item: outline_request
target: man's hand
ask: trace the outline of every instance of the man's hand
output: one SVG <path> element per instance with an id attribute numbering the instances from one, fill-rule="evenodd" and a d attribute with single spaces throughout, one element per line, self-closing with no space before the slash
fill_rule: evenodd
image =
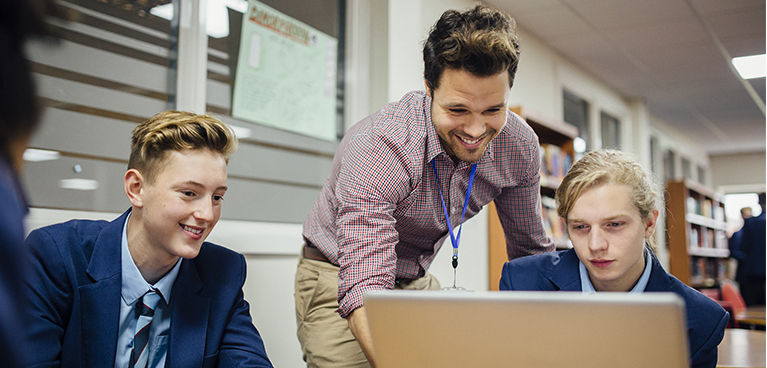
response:
<path id="1" fill-rule="evenodd" d="M 360 345 L 362 350 L 371 366 L 371 367 L 375 368 L 375 358 L 369 326 L 365 307 L 363 306 L 353 311 L 348 315 L 347 320 L 351 331 Z"/>

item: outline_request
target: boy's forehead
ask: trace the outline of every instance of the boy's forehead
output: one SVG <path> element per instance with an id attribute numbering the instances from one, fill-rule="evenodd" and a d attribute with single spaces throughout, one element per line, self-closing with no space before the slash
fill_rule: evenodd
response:
<path id="1" fill-rule="evenodd" d="M 206 148 L 190 148 L 192 149 L 170 150 L 165 151 L 162 156 L 158 159 L 148 163 L 147 168 L 156 177 L 166 172 L 171 168 L 177 169 L 184 168 L 191 172 L 211 174 L 210 169 L 214 168 L 213 166 L 209 167 L 205 167 L 203 162 L 197 162 L 208 157 L 212 157 L 216 160 L 221 159 L 224 164 L 222 168 L 226 174 L 226 159 L 224 155 L 217 151 Z M 185 181 L 185 178 L 174 178 L 180 181 Z"/>

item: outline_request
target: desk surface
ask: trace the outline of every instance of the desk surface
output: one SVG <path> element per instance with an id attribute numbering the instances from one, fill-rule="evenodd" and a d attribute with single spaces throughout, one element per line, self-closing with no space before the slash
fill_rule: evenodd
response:
<path id="1" fill-rule="evenodd" d="M 759 307 L 751 307 L 742 312 L 738 313 L 735 317 L 738 322 L 748 324 L 765 326 L 765 309 L 764 305 Z"/>
<path id="2" fill-rule="evenodd" d="M 765 367 L 766 354 L 765 343 L 765 331 L 761 331 L 741 329 L 726 329 L 723 340 L 719 346 L 719 354 L 717 367 Z"/>

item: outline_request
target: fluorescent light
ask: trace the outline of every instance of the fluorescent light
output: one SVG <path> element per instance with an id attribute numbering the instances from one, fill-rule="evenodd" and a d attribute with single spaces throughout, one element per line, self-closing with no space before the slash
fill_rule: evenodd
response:
<path id="1" fill-rule="evenodd" d="M 207 3 L 207 19 L 206 32 L 210 37 L 217 38 L 222 38 L 229 35 L 229 22 L 227 8 L 243 13 L 247 12 L 248 4 L 247 0 L 209 0 Z M 173 2 L 168 4 L 157 6 L 150 9 L 150 13 L 167 20 L 171 20 L 173 16 Z"/>
<path id="2" fill-rule="evenodd" d="M 98 181 L 89 179 L 73 178 L 75 179 L 63 179 L 59 181 L 59 187 L 65 189 L 82 190 L 84 191 L 97 189 L 99 185 Z"/>
<path id="3" fill-rule="evenodd" d="M 764 53 L 760 55 L 756 55 L 732 58 L 732 63 L 740 75 L 744 79 L 749 79 L 765 77 L 767 73 L 767 60 Z"/>
<path id="4" fill-rule="evenodd" d="M 240 139 L 244 139 L 248 138 L 252 136 L 252 130 L 248 128 L 233 125 L 229 125 L 232 130 L 237 138 Z"/>
<path id="5" fill-rule="evenodd" d="M 27 148 L 23 154 L 23 160 L 30 162 L 36 162 L 56 160 L 60 158 L 61 154 L 57 151 L 46 150 Z"/>

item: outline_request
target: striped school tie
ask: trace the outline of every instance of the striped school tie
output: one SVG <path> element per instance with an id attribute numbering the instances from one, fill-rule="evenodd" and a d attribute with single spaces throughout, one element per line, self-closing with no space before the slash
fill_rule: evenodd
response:
<path id="1" fill-rule="evenodd" d="M 131 363 L 130 367 L 135 368 L 147 368 L 148 352 L 147 346 L 149 338 L 149 334 L 155 309 L 161 297 L 157 292 L 150 290 L 137 302 L 136 309 L 138 316 L 134 338 L 133 348 L 131 354 Z"/>

